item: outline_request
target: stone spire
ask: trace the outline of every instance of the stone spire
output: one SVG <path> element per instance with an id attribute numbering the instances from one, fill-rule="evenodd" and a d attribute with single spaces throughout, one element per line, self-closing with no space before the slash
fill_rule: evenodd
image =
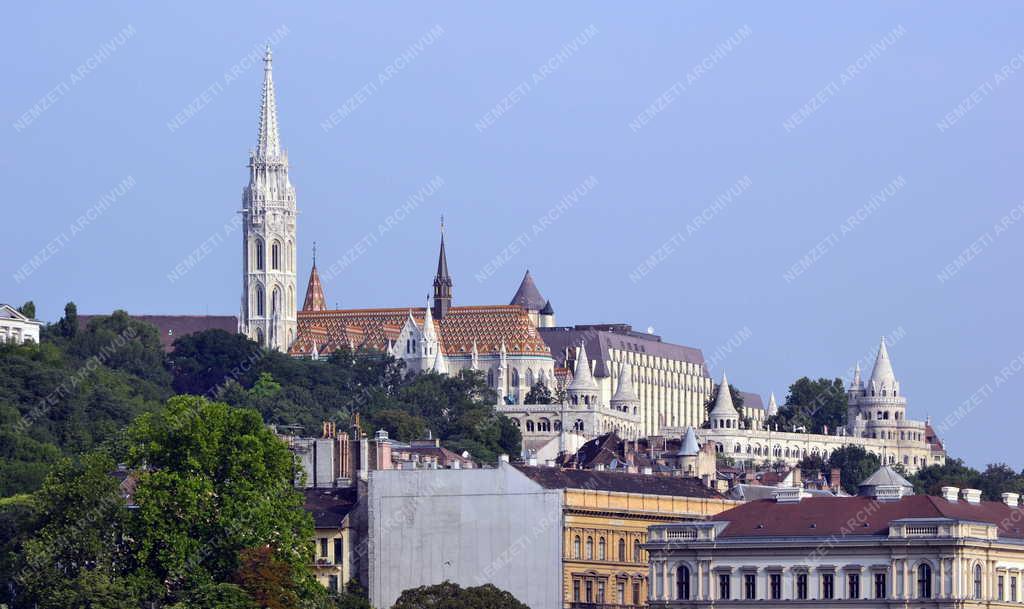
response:
<path id="1" fill-rule="evenodd" d="M 696 435 L 695 429 L 691 426 L 688 427 L 682 440 L 680 449 L 677 453 L 677 456 L 683 457 L 688 456 L 696 456 L 700 450 Z"/>
<path id="2" fill-rule="evenodd" d="M 547 302 L 541 294 L 535 283 L 529 270 L 528 269 L 525 273 L 520 285 L 510 303 L 512 305 L 518 305 L 531 312 L 536 313 L 542 310 L 546 306 Z"/>
<path id="3" fill-rule="evenodd" d="M 567 389 L 570 391 L 576 390 L 591 391 L 597 391 L 599 388 L 593 377 L 590 367 L 585 347 L 585 342 L 581 341 L 580 350 L 577 356 L 576 366 L 574 372 L 574 377 Z"/>
<path id="4" fill-rule="evenodd" d="M 445 247 L 444 234 L 444 221 L 442 216 L 441 225 L 441 238 L 437 269 L 433 284 L 434 290 L 433 314 L 440 320 L 446 316 L 451 306 L 452 300 L 452 289 L 453 283 L 448 270 Z"/>
<path id="5" fill-rule="evenodd" d="M 316 250 L 314 244 L 313 264 L 308 283 L 302 311 L 323 311 L 327 309 L 326 301 L 317 269 L 316 262 Z"/>
<path id="6" fill-rule="evenodd" d="M 888 353 L 884 336 L 880 340 L 880 345 L 870 380 L 870 384 L 873 390 L 877 391 L 895 388 L 896 384 L 896 380 Z"/>
<path id="7" fill-rule="evenodd" d="M 610 402 L 613 407 L 628 408 L 635 405 L 639 406 L 639 400 L 633 388 L 629 363 L 623 363 L 620 368 L 617 383 L 617 388 Z"/>
<path id="8" fill-rule="evenodd" d="M 436 353 L 432 367 L 432 371 L 438 374 L 447 375 L 448 373 L 448 369 L 446 361 L 440 348 L 436 348 Z"/>
<path id="9" fill-rule="evenodd" d="M 429 298 L 428 300 L 428 305 L 425 310 L 425 315 L 423 325 L 423 340 L 425 345 L 429 342 L 437 342 L 437 337 L 433 321 L 432 309 L 429 305 Z"/>
<path id="10" fill-rule="evenodd" d="M 712 428 L 738 428 L 739 414 L 736 409 L 732 400 L 730 388 L 726 374 L 723 372 L 722 378 L 713 408 L 709 414 L 709 419 L 711 420 Z"/>
<path id="11" fill-rule="evenodd" d="M 272 52 L 268 44 L 264 59 L 264 78 L 260 112 L 258 140 L 256 154 L 262 158 L 271 159 L 279 157 L 281 152 L 279 136 L 276 101 L 272 73 Z"/>
<path id="12" fill-rule="evenodd" d="M 774 393 L 773 391 L 770 395 L 770 398 L 767 410 L 767 416 L 773 416 L 778 414 L 778 407 Z"/>
<path id="13" fill-rule="evenodd" d="M 476 339 L 474 339 L 473 342 L 471 354 L 471 370 L 477 371 L 480 370 L 479 359 L 479 355 L 477 343 Z"/>
<path id="14" fill-rule="evenodd" d="M 851 389 L 862 389 L 863 385 L 861 375 L 861 369 L 859 361 L 856 363 L 853 380 L 851 384 Z"/>

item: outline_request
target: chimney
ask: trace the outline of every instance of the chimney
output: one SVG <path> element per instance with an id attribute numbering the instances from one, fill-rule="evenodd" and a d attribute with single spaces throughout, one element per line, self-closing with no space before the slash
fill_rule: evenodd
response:
<path id="1" fill-rule="evenodd" d="M 958 487 L 948 486 L 944 486 L 941 490 L 943 498 L 951 502 L 957 502 L 960 489 Z"/>
<path id="2" fill-rule="evenodd" d="M 830 472 L 829 482 L 831 490 L 837 492 L 841 487 L 841 470 L 838 468 L 832 468 Z"/>
<path id="3" fill-rule="evenodd" d="M 962 498 L 966 501 L 971 504 L 980 504 L 981 500 L 982 491 L 978 489 L 973 489 L 967 488 L 961 490 Z"/>
<path id="4" fill-rule="evenodd" d="M 1002 501 L 1006 505 L 1012 507 L 1018 507 L 1020 495 L 1016 493 L 1005 492 L 1001 494 Z"/>

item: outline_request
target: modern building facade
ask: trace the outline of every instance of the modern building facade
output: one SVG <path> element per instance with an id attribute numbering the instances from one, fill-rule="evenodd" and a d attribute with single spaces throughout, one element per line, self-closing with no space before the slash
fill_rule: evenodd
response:
<path id="1" fill-rule="evenodd" d="M 650 552 L 651 606 L 669 608 L 760 606 L 789 607 L 1010 607 L 1024 603 L 1024 535 L 1020 526 L 1024 516 L 1017 494 L 1005 493 L 1002 502 L 980 501 L 981 491 L 946 487 L 943 497 L 907 495 L 903 482 L 864 486 L 860 497 L 808 497 L 798 488 L 776 490 L 776 498 L 753 501 L 724 512 L 706 522 L 653 526 L 645 548 Z M 899 475 L 890 471 L 880 479 L 893 481 Z"/>

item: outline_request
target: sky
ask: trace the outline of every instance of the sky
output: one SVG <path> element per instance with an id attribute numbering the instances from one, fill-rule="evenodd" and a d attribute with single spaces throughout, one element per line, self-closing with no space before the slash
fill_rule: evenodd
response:
<path id="1" fill-rule="evenodd" d="M 303 294 L 316 241 L 328 302 L 341 307 L 420 306 L 431 288 L 442 214 L 456 304 L 505 304 L 528 268 L 562 324 L 623 322 L 703 350 L 715 377 L 725 371 L 738 388 L 784 399 L 789 384 L 801 376 L 848 377 L 856 362 L 869 370 L 883 334 L 913 419 L 931 417 L 950 453 L 978 468 L 997 461 L 1024 468 L 1018 444 L 1024 383 L 1020 266 L 1024 249 L 1022 102 L 1024 82 L 1023 4 L 1006 2 L 813 4 L 719 3 L 426 3 L 115 2 L 11 7 L 0 59 L 5 85 L 0 101 L 0 173 L 5 201 L 0 243 L 0 302 L 35 301 L 39 319 L 55 322 L 70 299 L 81 313 L 237 314 L 241 292 L 239 215 L 249 152 L 256 140 L 263 47 L 272 41 L 280 128 L 298 198 L 299 290 Z"/>

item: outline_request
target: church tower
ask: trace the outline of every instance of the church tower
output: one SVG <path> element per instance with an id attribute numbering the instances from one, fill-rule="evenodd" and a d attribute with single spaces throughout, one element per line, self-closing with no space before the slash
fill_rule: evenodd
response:
<path id="1" fill-rule="evenodd" d="M 432 313 L 440 321 L 447 315 L 452 303 L 452 291 L 453 283 L 448 271 L 444 238 L 444 225 L 442 219 L 441 230 L 441 239 L 437 270 L 433 284 L 434 291 Z"/>
<path id="2" fill-rule="evenodd" d="M 243 189 L 243 289 L 241 301 L 240 332 L 266 347 L 286 351 L 294 340 L 296 331 L 296 195 L 288 175 L 288 155 L 280 146 L 275 94 L 272 76 L 272 54 L 268 46 L 264 59 L 264 78 L 256 149 L 250 152 L 248 185 Z"/>

